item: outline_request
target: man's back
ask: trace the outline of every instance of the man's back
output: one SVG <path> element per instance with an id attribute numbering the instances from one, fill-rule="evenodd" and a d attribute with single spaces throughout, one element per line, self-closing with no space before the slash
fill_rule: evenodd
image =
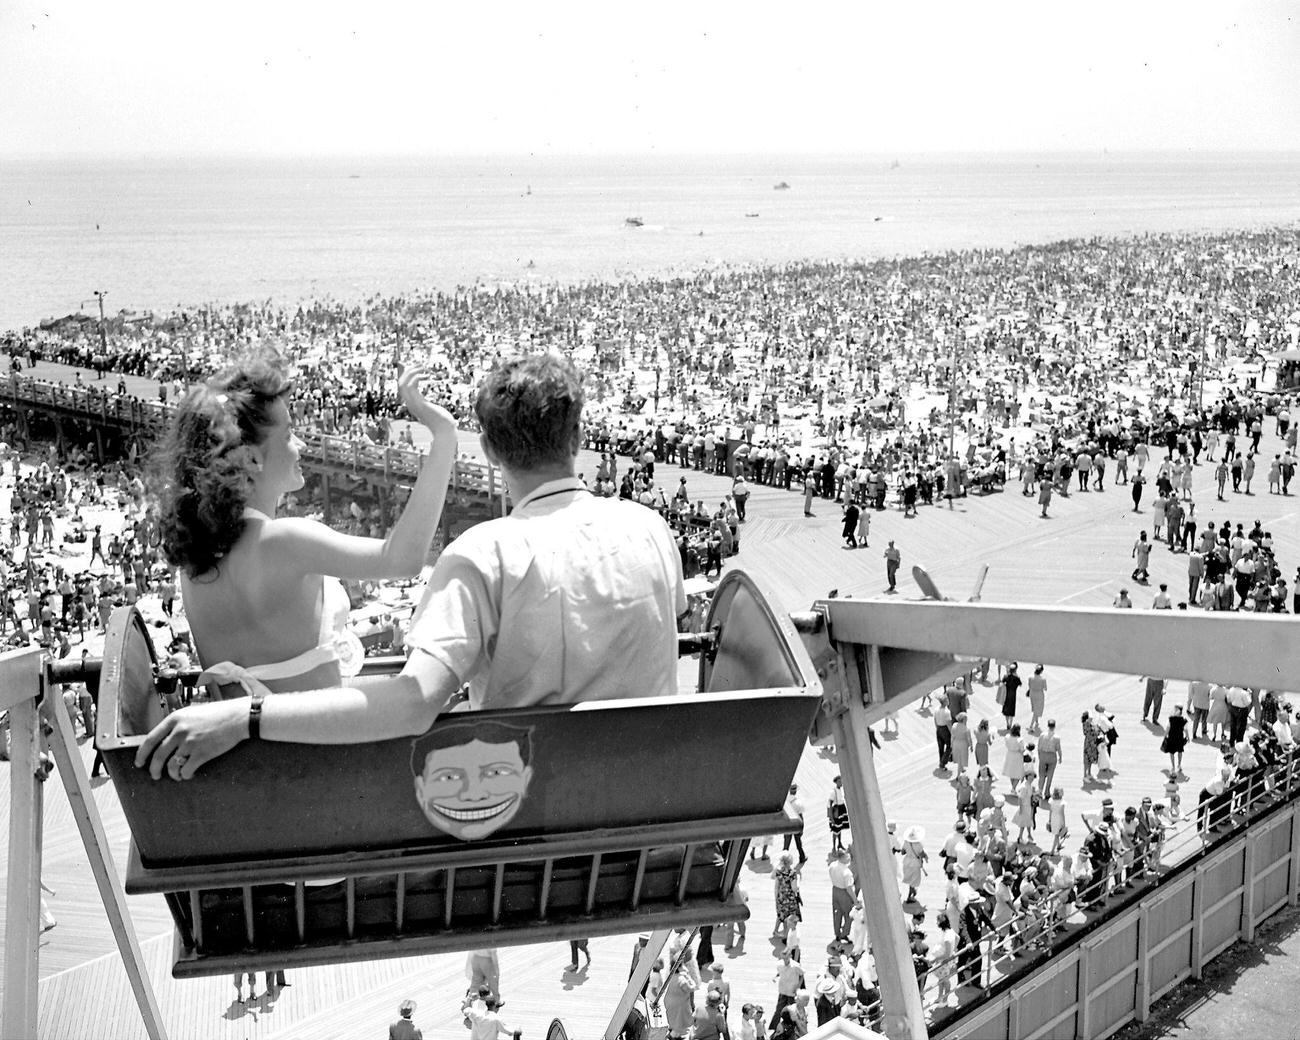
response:
<path id="1" fill-rule="evenodd" d="M 501 1021 L 497 1012 L 493 1009 L 485 1008 L 481 1002 L 476 1001 L 466 1011 L 466 1019 L 470 1024 L 469 1040 L 497 1040 L 501 1036 L 509 1033 L 509 1029 Z"/>
<path id="2" fill-rule="evenodd" d="M 416 1027 L 410 1019 L 402 1018 L 390 1025 L 389 1030 L 389 1040 L 423 1040 L 422 1031 Z"/>
<path id="3" fill-rule="evenodd" d="M 695 1040 L 718 1040 L 729 1036 L 728 1027 L 724 1016 L 718 1005 L 710 1004 L 705 1006 L 697 1008 L 694 1014 L 692 1035 Z"/>
<path id="4" fill-rule="evenodd" d="M 676 690 L 676 617 L 686 610 L 679 554 L 664 521 L 654 512 L 635 504 L 592 496 L 572 478 L 545 483 L 520 503 L 511 516 L 472 527 L 441 555 L 406 642 L 430 653 L 471 685 L 471 706 L 485 708 L 675 694 Z"/>

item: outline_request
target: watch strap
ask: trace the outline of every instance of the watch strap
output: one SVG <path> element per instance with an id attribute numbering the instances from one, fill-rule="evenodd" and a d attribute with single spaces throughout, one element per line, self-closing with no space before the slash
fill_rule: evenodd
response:
<path id="1" fill-rule="evenodd" d="M 248 735 L 248 740 L 257 740 L 261 739 L 260 726 L 265 693 L 257 692 L 252 695 L 249 712 Z"/>

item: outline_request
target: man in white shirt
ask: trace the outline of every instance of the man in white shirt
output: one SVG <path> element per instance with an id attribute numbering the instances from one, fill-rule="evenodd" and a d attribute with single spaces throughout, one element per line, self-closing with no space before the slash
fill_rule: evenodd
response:
<path id="1" fill-rule="evenodd" d="M 935 729 L 939 766 L 940 770 L 946 770 L 949 763 L 952 759 L 951 714 L 945 702 L 940 700 L 934 711 L 933 718 Z"/>
<path id="2" fill-rule="evenodd" d="M 465 1019 L 469 1026 L 469 1040 L 494 1040 L 511 1035 L 514 1031 L 501 1020 L 498 1011 L 501 1002 L 492 994 L 480 995 L 476 998 L 466 1002 L 463 1008 Z"/>
<path id="3" fill-rule="evenodd" d="M 1292 730 L 1292 710 L 1289 703 L 1283 702 L 1280 708 L 1278 717 L 1273 726 L 1274 733 L 1284 754 L 1290 752 L 1295 746 L 1295 741 Z"/>
<path id="4" fill-rule="evenodd" d="M 783 1009 L 788 1006 L 794 1006 L 805 979 L 804 972 L 800 964 L 793 960 L 788 950 L 781 951 L 781 963 L 778 967 L 774 981 L 777 986 L 777 997 L 770 1027 L 775 1031 Z"/>
<path id="5" fill-rule="evenodd" d="M 828 873 L 832 888 L 832 912 L 834 937 L 837 943 L 844 943 L 848 941 L 852 913 L 857 891 L 857 882 L 850 861 L 850 853 L 842 848 L 834 856 L 829 866 Z"/>
<path id="6" fill-rule="evenodd" d="M 662 517 L 633 503 L 592 497 L 574 474 L 584 396 L 579 373 L 571 363 L 555 355 L 534 355 L 502 364 L 485 378 L 475 404 L 484 452 L 503 472 L 516 504 L 512 515 L 475 526 L 446 548 L 435 567 L 406 639 L 412 653 L 400 675 L 359 682 L 349 688 L 233 699 L 185 708 L 164 718 L 140 747 L 135 762 L 159 779 L 173 754 L 183 761 L 173 778 L 187 780 L 203 765 L 249 737 L 305 743 L 363 743 L 425 733 L 463 683 L 469 683 L 471 707 L 488 708 L 676 694 L 676 619 L 687 611 L 679 553 Z"/>
<path id="7" fill-rule="evenodd" d="M 1228 688 L 1226 697 L 1229 716 L 1229 739 L 1234 745 L 1244 739 L 1253 700 L 1252 694 L 1244 688 L 1235 685 Z"/>
<path id="8" fill-rule="evenodd" d="M 968 840 L 966 820 L 957 820 L 953 829 L 947 836 L 941 848 L 941 854 L 945 867 L 953 865 L 956 869 L 959 877 L 968 876 L 970 866 L 973 859 L 975 850 Z"/>

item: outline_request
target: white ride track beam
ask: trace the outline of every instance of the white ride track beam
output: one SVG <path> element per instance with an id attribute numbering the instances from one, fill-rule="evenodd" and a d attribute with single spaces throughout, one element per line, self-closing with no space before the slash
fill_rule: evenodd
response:
<path id="1" fill-rule="evenodd" d="M 1290 615 L 1036 606 L 1008 606 L 982 603 L 869 601 L 821 600 L 814 606 L 827 614 L 830 639 L 837 643 L 1007 660 L 1022 660 L 1090 670 L 1300 691 L 1300 619 Z M 909 699 L 919 698 L 924 691 L 913 687 Z M 904 698 L 890 699 L 891 707 L 902 705 Z"/>

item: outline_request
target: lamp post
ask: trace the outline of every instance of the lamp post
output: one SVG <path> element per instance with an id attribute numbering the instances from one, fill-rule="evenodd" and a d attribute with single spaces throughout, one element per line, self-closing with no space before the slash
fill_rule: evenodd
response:
<path id="1" fill-rule="evenodd" d="M 108 294 L 104 291 L 97 290 L 92 293 L 98 299 L 99 317 L 99 327 L 101 342 L 101 348 L 105 355 L 107 355 L 107 350 L 104 309 L 104 297 Z"/>

